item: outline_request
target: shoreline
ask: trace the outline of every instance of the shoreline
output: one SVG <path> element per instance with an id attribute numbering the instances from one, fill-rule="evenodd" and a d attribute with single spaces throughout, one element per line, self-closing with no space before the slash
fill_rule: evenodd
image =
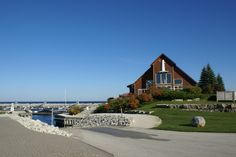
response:
<path id="1" fill-rule="evenodd" d="M 18 115 L 13 113 L 14 114 L 6 114 L 0 115 L 0 117 L 7 117 L 17 122 L 26 128 L 33 131 L 47 134 L 51 134 L 63 136 L 68 137 L 70 137 L 72 134 L 66 131 L 62 130 L 57 127 L 49 125 L 48 124 L 43 122 L 39 120 L 35 120 L 28 118 L 19 117 Z"/>

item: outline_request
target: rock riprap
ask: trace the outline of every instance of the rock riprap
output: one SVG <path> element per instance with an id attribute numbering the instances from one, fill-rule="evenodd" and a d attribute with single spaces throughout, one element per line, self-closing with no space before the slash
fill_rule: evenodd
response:
<path id="1" fill-rule="evenodd" d="M 17 115 L 12 114 L 14 115 L 9 115 L 9 117 L 13 119 L 14 120 L 15 120 L 25 127 L 31 130 L 43 133 L 50 134 L 60 135 L 61 136 L 69 137 L 73 134 L 66 132 L 68 131 L 61 130 L 57 127 L 52 126 L 42 122 L 38 120 L 33 120 L 29 118 L 26 118 L 20 117 Z"/>
<path id="2" fill-rule="evenodd" d="M 82 118 L 84 119 L 79 119 L 76 121 L 74 126 L 83 128 L 87 128 L 103 126 L 129 126 L 130 124 L 130 119 L 127 117 L 123 115 L 113 114 L 115 115 L 103 114 L 90 114 L 89 116 Z"/>
<path id="3" fill-rule="evenodd" d="M 191 122 L 192 126 L 197 127 L 201 127 L 199 128 L 205 127 L 206 123 L 205 119 L 201 116 L 196 116 L 194 117 L 193 117 Z"/>

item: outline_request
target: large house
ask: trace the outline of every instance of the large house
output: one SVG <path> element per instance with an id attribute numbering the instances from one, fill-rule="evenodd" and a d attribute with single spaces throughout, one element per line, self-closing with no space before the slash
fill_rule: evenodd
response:
<path id="1" fill-rule="evenodd" d="M 128 85 L 127 87 L 129 88 L 130 92 L 138 95 L 148 90 L 150 86 L 155 85 L 159 88 L 163 88 L 173 90 L 179 90 L 184 88 L 188 88 L 196 85 L 197 84 L 195 80 L 194 80 L 187 74 L 182 70 L 169 58 L 164 54 L 161 54 L 151 65 L 149 69 L 132 84 Z"/>

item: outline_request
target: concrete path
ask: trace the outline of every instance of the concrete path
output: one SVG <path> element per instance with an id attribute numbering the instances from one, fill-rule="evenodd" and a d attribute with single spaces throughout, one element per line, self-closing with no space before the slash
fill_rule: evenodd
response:
<path id="1" fill-rule="evenodd" d="M 198 156 L 207 157 L 236 157 L 236 134 L 207 133 L 192 133 L 176 132 L 156 130 L 151 129 L 123 128 L 101 128 L 81 129 L 72 128 L 66 129 L 74 133 L 73 137 L 84 141 L 85 142 L 114 154 L 115 157 L 200 157 Z"/>
<path id="2" fill-rule="evenodd" d="M 3 157 L 112 157 L 112 155 L 94 147 L 84 143 L 84 142 L 74 139 L 60 136 L 56 135 L 52 135 L 35 132 L 25 128 L 17 122 L 6 117 L 0 117 L 0 156 Z"/>

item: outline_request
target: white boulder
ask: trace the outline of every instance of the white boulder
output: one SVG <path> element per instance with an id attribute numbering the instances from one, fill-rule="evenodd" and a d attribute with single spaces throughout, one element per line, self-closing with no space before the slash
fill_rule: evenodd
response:
<path id="1" fill-rule="evenodd" d="M 201 116 L 196 116 L 194 117 L 193 117 L 191 122 L 192 126 L 197 127 L 201 127 L 199 128 L 205 127 L 206 123 L 205 119 Z"/>

